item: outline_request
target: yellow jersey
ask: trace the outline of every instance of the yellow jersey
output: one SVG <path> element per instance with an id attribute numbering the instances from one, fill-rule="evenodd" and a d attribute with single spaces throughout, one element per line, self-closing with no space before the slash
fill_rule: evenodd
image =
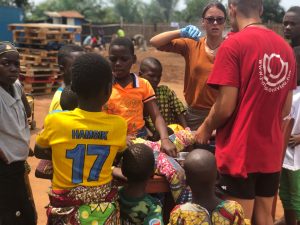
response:
<path id="1" fill-rule="evenodd" d="M 58 88 L 54 95 L 50 104 L 49 110 L 49 114 L 50 113 L 55 110 L 62 110 L 61 106 L 60 105 L 60 100 L 63 89 L 61 86 L 60 88 Z"/>
<path id="2" fill-rule="evenodd" d="M 97 186 L 109 183 L 112 179 L 112 165 L 117 153 L 123 151 L 126 147 L 126 143 L 127 125 L 125 120 L 118 116 L 109 114 L 102 112 L 89 112 L 76 108 L 75 110 L 59 112 L 47 115 L 44 125 L 44 130 L 37 136 L 36 144 L 41 147 L 46 148 L 51 147 L 52 151 L 53 173 L 52 188 L 55 190 L 61 190 L 70 189 L 77 186 Z"/>

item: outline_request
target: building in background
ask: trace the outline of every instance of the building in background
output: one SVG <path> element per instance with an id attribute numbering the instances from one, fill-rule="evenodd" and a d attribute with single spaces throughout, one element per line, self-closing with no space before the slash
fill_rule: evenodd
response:
<path id="1" fill-rule="evenodd" d="M 12 32 L 8 29 L 8 25 L 12 23 L 23 23 L 24 17 L 24 12 L 21 8 L 6 6 L 0 6 L 0 41 L 13 41 L 13 39 Z"/>

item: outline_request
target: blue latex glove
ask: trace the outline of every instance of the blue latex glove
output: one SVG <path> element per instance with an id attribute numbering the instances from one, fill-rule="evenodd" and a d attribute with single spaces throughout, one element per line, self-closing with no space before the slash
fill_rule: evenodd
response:
<path id="1" fill-rule="evenodd" d="M 180 30 L 180 36 L 183 37 L 193 39 L 197 41 L 198 41 L 201 35 L 201 31 L 195 26 L 193 25 L 189 25 L 181 29 Z"/>

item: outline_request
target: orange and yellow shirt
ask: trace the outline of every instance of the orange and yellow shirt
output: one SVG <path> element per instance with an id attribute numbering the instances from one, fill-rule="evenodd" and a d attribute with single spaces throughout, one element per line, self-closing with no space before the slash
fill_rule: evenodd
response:
<path id="1" fill-rule="evenodd" d="M 107 112 L 107 113 L 121 116 L 127 121 L 128 129 L 128 134 L 133 135 L 137 134 L 140 129 L 144 127 L 145 123 L 143 116 L 144 103 L 149 101 L 155 99 L 155 93 L 152 87 L 148 81 L 135 75 L 136 74 L 130 74 L 132 77 L 132 81 L 124 88 L 120 85 L 118 83 L 114 83 L 112 93 L 110 98 L 106 104 L 103 108 L 103 111 Z"/>

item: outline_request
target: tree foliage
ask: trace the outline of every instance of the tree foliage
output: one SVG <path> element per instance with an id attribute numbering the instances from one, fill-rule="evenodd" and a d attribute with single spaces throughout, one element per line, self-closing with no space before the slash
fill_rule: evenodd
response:
<path id="1" fill-rule="evenodd" d="M 185 22 L 194 22 L 199 21 L 199 18 L 201 18 L 201 15 L 204 8 L 210 1 L 211 0 L 186 0 L 186 8 L 183 12 L 182 15 Z"/>
<path id="2" fill-rule="evenodd" d="M 49 11 L 56 11 L 75 10 L 79 12 L 85 16 L 87 20 L 90 20 L 94 22 L 102 22 L 104 21 L 109 18 L 109 20 L 113 20 L 115 19 L 111 18 L 113 14 L 112 10 L 108 7 L 102 7 L 105 6 L 104 2 L 101 0 L 49 0 L 39 4 L 33 8 L 31 18 L 29 19 L 36 20 L 45 19 L 46 17 L 44 13 L 44 12 Z"/>
<path id="3" fill-rule="evenodd" d="M 112 0 L 114 10 L 115 10 L 116 15 L 123 18 L 124 22 L 134 23 L 135 22 L 141 22 L 142 20 L 142 13 L 144 5 L 144 3 L 139 0 Z"/>
<path id="4" fill-rule="evenodd" d="M 267 23 L 268 22 L 272 22 L 281 23 L 282 21 L 282 19 L 285 13 L 284 9 L 280 5 L 281 0 L 264 0 L 263 2 L 264 8 L 263 17 L 262 15 L 263 22 Z"/>
<path id="5" fill-rule="evenodd" d="M 28 0 L 0 0 L 0 6 L 15 6 L 23 8 L 24 7 L 29 5 Z"/>

